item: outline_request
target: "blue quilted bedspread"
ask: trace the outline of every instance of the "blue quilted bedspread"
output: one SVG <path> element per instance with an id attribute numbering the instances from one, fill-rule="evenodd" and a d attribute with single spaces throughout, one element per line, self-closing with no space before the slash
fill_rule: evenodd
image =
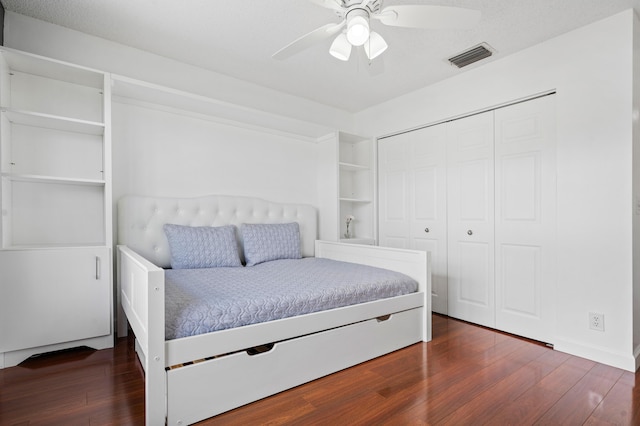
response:
<path id="1" fill-rule="evenodd" d="M 226 267 L 203 269 L 165 270 L 166 284 L 166 340 L 174 339 L 304 314 L 411 293 L 417 291 L 418 283 L 406 275 L 383 269 L 350 263 L 317 258 L 272 261 L 249 267 Z"/>

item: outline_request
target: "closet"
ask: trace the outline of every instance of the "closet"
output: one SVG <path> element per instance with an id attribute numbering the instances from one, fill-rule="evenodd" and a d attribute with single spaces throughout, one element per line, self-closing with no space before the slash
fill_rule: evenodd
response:
<path id="1" fill-rule="evenodd" d="M 555 116 L 554 95 L 550 95 L 379 140 L 379 236 L 381 245 L 427 250 L 431 252 L 433 271 L 432 310 L 468 321 L 546 342 L 553 342 L 555 275 L 555 227 L 556 207 Z"/>

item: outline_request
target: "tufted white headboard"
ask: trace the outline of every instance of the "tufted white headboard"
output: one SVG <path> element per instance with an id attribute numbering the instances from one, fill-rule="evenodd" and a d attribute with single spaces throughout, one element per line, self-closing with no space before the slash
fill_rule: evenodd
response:
<path id="1" fill-rule="evenodd" d="M 239 226 L 243 223 L 279 223 L 298 222 L 300 227 L 302 256 L 314 256 L 314 243 L 317 237 L 317 218 L 316 209 L 309 205 L 273 203 L 258 198 L 212 195 L 194 198 L 165 198 L 128 195 L 121 198 L 118 203 L 118 244 L 126 245 L 159 267 L 166 268 L 170 266 L 170 252 L 167 240 L 162 227 L 167 223 L 191 226 L 218 226 L 230 224 Z"/>

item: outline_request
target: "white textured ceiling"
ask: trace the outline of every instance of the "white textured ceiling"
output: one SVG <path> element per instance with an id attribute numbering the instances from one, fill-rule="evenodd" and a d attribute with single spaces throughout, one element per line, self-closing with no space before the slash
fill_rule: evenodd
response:
<path id="1" fill-rule="evenodd" d="M 478 26 L 470 30 L 428 30 L 387 27 L 374 20 L 372 27 L 384 37 L 389 45 L 388 50 L 368 70 L 366 64 L 353 58 L 347 63 L 339 61 L 328 55 L 330 39 L 284 61 L 271 59 L 273 53 L 298 37 L 330 22 L 339 21 L 333 12 L 303 0 L 1 0 L 6 10 L 15 12 L 154 53 L 348 111 L 355 112 L 510 54 L 576 28 L 633 7 L 640 11 L 640 0 L 383 0 L 384 4 L 429 4 L 465 7 L 480 10 L 483 16 Z M 460 70 L 447 64 L 446 58 L 485 41 L 497 51 L 493 57 Z"/>

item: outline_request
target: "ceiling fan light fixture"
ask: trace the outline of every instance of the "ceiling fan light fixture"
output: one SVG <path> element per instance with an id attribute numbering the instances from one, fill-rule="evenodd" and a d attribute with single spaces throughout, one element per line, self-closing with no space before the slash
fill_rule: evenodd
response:
<path id="1" fill-rule="evenodd" d="M 377 33 L 372 31 L 370 34 L 369 40 L 364 45 L 364 49 L 367 56 L 370 61 L 377 57 L 385 51 L 388 47 L 388 45 L 381 35 Z"/>
<path id="2" fill-rule="evenodd" d="M 347 14 L 347 31 L 346 36 L 349 42 L 354 46 L 359 46 L 364 44 L 368 40 L 370 32 L 369 25 L 369 15 L 364 9 L 354 9 Z"/>
<path id="3" fill-rule="evenodd" d="M 329 51 L 332 56 L 340 60 L 345 61 L 349 59 L 351 52 L 352 46 L 349 42 L 345 33 L 344 32 L 339 35 L 335 39 L 332 44 Z"/>

